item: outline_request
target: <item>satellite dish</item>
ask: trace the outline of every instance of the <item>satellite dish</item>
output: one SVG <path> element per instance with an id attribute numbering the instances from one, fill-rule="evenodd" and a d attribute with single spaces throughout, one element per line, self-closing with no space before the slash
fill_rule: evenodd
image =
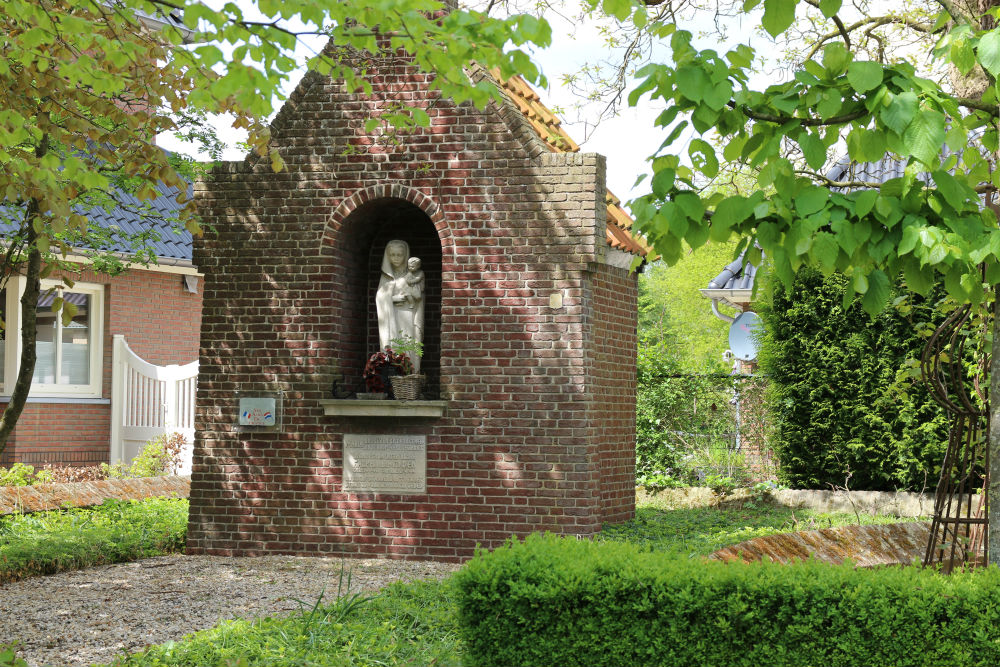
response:
<path id="1" fill-rule="evenodd" d="M 729 346 L 735 357 L 745 362 L 754 360 L 757 356 L 757 337 L 763 330 L 763 325 L 756 313 L 747 311 L 739 314 L 729 328 Z"/>

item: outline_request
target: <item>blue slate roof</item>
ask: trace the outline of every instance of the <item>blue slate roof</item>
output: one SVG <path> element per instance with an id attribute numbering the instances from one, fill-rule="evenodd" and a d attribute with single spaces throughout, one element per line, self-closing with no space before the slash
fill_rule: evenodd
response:
<path id="1" fill-rule="evenodd" d="M 143 203 L 131 194 L 115 189 L 114 197 L 118 204 L 110 210 L 97 206 L 88 209 L 78 206 L 74 208 L 74 212 L 87 216 L 95 226 L 111 232 L 110 242 L 98 249 L 132 255 L 134 248 L 127 240 L 128 236 L 150 231 L 151 235 L 147 243 L 159 259 L 191 262 L 192 258 L 192 237 L 190 232 L 178 226 L 175 221 L 182 206 L 175 201 L 178 189 L 161 184 L 157 185 L 158 197 Z M 5 236 L 17 231 L 23 212 L 18 206 L 0 206 L 0 236 Z M 193 195 L 193 189 L 189 184 L 187 194 L 189 200 Z"/>

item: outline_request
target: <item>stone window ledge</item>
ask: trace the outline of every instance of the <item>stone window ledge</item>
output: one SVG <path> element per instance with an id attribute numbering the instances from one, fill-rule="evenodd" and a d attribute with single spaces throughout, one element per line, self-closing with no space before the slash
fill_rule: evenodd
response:
<path id="1" fill-rule="evenodd" d="M 367 417 L 440 417 L 444 415 L 448 402 L 443 400 L 417 400 L 405 401 L 399 400 L 329 399 L 320 401 L 326 416 Z"/>

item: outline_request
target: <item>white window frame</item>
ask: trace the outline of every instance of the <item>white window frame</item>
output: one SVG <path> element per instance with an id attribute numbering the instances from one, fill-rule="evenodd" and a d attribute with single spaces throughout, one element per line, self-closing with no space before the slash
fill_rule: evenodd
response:
<path id="1" fill-rule="evenodd" d="M 84 398 L 102 398 L 103 362 L 104 285 L 78 282 L 70 289 L 60 280 L 45 279 L 41 281 L 41 293 L 53 288 L 76 293 L 84 293 L 90 296 L 90 382 L 86 384 L 45 384 L 33 383 L 28 398 L 53 397 Z M 22 276 L 9 278 L 6 288 L 6 304 L 8 316 L 4 349 L 4 361 L 3 394 L 9 396 L 13 390 L 19 370 L 21 345 L 22 346 L 20 300 L 27 283 Z"/>

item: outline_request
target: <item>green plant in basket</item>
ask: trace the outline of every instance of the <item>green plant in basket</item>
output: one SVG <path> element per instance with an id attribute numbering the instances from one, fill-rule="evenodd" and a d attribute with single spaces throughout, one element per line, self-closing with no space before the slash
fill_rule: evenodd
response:
<path id="1" fill-rule="evenodd" d="M 393 338 L 390 342 L 389 349 L 396 353 L 406 355 L 412 359 L 412 356 L 422 357 L 423 349 L 423 343 L 415 338 L 404 335 Z"/>

